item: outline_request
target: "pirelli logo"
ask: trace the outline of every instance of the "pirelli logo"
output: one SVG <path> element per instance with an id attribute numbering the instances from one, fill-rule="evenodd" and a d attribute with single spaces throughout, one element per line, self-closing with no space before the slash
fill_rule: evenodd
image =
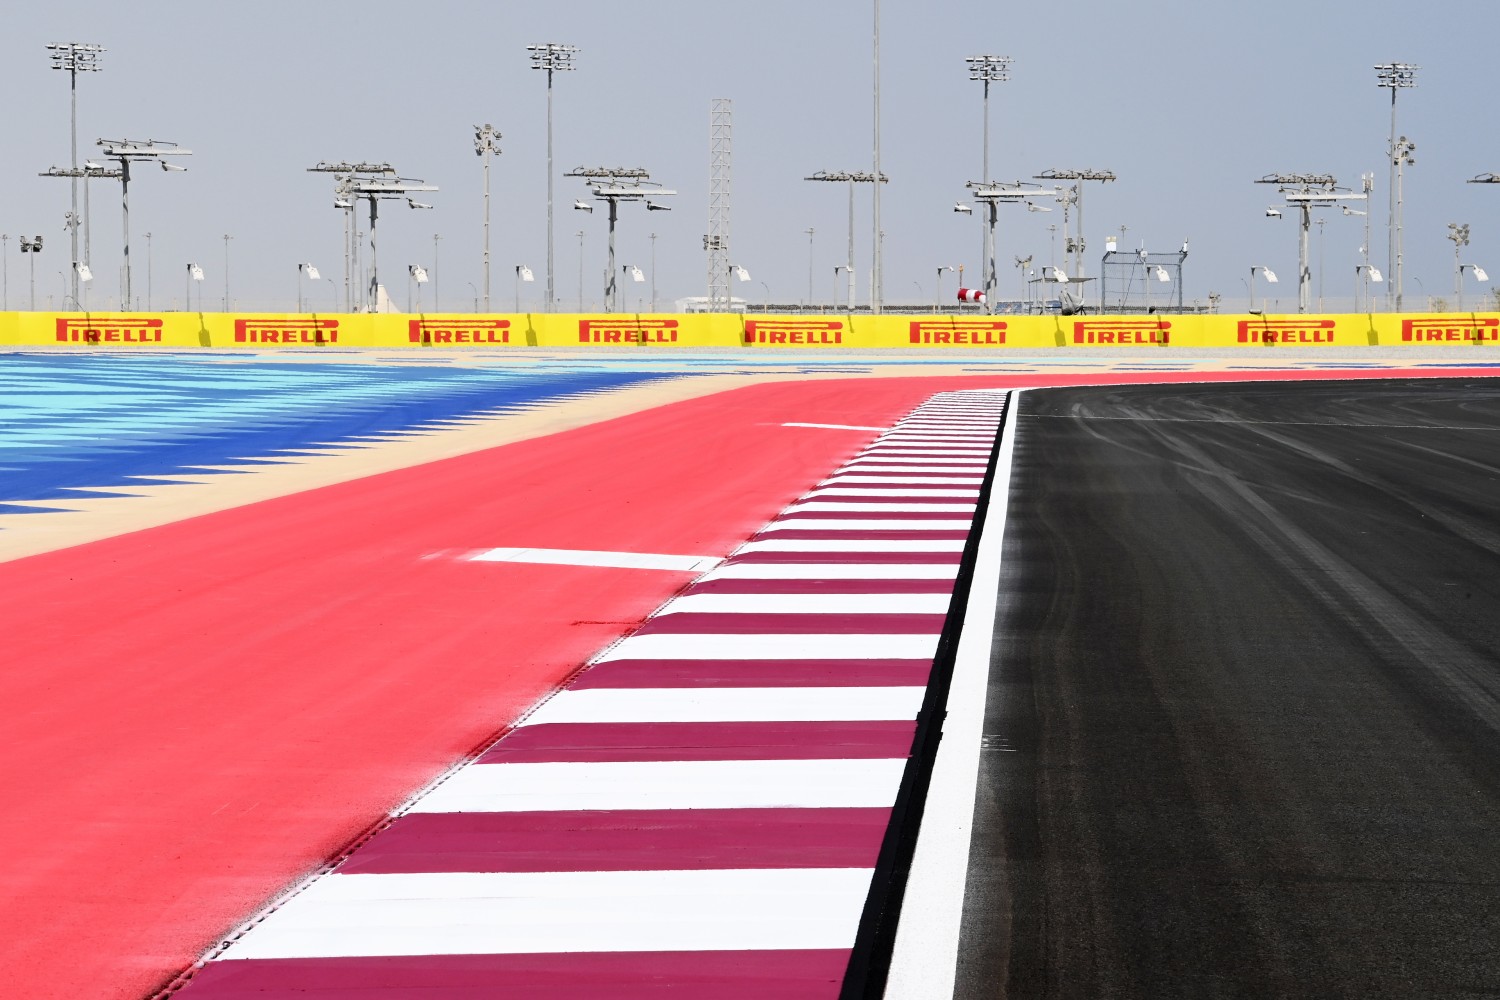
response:
<path id="1" fill-rule="evenodd" d="M 510 344 L 510 321 L 505 319 L 485 320 L 467 320 L 460 322 L 429 321 L 413 319 L 409 321 L 409 341 L 414 344 L 431 345 L 474 344 Z"/>
<path id="2" fill-rule="evenodd" d="M 744 340 L 745 345 L 792 346 L 818 346 L 842 344 L 845 325 L 842 320 L 750 320 L 745 323 Z"/>
<path id="3" fill-rule="evenodd" d="M 1238 322 L 1237 341 L 1242 344 L 1283 345 L 1304 344 L 1330 344 L 1335 342 L 1336 321 L 1331 319 L 1315 320 L 1294 320 L 1262 321 L 1242 320 Z"/>
<path id="4" fill-rule="evenodd" d="M 643 345 L 677 343 L 679 326 L 678 320 L 647 320 L 625 321 L 579 320 L 579 342 L 587 344 L 639 344 Z"/>
<path id="5" fill-rule="evenodd" d="M 1500 318 L 1466 318 L 1457 320 L 1452 316 L 1438 316 L 1406 319 L 1402 321 L 1402 342 L 1425 343 L 1475 343 L 1500 341 Z"/>
<path id="6" fill-rule="evenodd" d="M 63 318 L 56 318 L 56 342 L 69 343 L 98 344 L 102 343 L 147 344 L 161 343 L 164 321 L 159 318 L 119 317 Z"/>
<path id="7" fill-rule="evenodd" d="M 1006 344 L 1007 320 L 954 320 L 950 321 L 911 321 L 909 328 L 909 343 L 916 345 L 953 346 L 998 346 Z"/>
<path id="8" fill-rule="evenodd" d="M 252 319 L 236 319 L 234 323 L 234 342 L 253 344 L 332 344 L 338 342 L 339 321 L 334 319 L 306 319 L 273 321 Z"/>
<path id="9" fill-rule="evenodd" d="M 1153 345 L 1164 346 L 1170 344 L 1171 321 L 1162 320 L 1075 321 L 1073 338 L 1074 344 L 1102 345 Z"/>

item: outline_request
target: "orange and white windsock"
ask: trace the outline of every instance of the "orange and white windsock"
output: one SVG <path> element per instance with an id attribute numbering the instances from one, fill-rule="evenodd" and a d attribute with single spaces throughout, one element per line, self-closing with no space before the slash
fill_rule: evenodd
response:
<path id="1" fill-rule="evenodd" d="M 957 300 L 961 302 L 975 302 L 982 303 L 986 301 L 985 293 L 982 290 L 959 287 L 957 294 Z"/>

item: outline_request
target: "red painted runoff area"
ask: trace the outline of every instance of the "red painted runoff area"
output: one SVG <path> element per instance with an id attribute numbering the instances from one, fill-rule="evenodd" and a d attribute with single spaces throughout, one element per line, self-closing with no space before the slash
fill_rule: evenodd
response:
<path id="1" fill-rule="evenodd" d="M 584 428 L 270 501 L 0 565 L 5 669 L 0 675 L 7 753 L 0 775 L 6 809 L 0 823 L 0 966 L 17 996 L 135 998 L 148 994 L 284 888 L 322 865 L 407 796 L 507 725 L 691 579 L 682 572 L 467 561 L 463 554 L 495 546 L 723 556 L 876 434 L 872 431 L 782 427 L 787 422 L 885 426 L 939 390 L 1050 383 L 1244 380 L 1253 377 L 1332 378 L 1332 372 L 1193 374 L 819 380 L 765 384 L 667 406 Z M 506 956 L 438 961 L 455 985 L 494 974 L 555 983 L 558 974 L 617 986 L 610 995 L 632 997 L 633 956 L 597 956 L 595 969 Z M 763 962 L 764 955 L 681 955 L 685 976 L 722 977 L 735 962 Z M 402 979 L 437 961 L 393 959 L 369 996 L 396 996 Z M 635 660 L 600 673 L 625 687 L 673 666 Z M 842 955 L 810 952 L 790 961 L 817 964 L 812 977 L 842 975 Z M 771 972 L 754 995 L 782 996 Z M 1385 369 L 1350 373 L 1361 378 L 1403 374 Z M 874 661 L 872 668 L 900 672 L 900 662 Z M 337 961 L 318 966 L 337 982 Z"/>

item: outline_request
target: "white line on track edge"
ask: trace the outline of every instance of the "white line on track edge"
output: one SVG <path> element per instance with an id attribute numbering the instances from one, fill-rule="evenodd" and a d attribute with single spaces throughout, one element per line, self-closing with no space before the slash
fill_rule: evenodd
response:
<path id="1" fill-rule="evenodd" d="M 971 841 L 993 634 L 998 611 L 998 591 L 1021 389 L 1011 394 L 982 537 L 979 544 L 963 631 L 958 642 L 944 725 L 905 891 L 884 1000 L 948 1000 L 953 996 Z"/>

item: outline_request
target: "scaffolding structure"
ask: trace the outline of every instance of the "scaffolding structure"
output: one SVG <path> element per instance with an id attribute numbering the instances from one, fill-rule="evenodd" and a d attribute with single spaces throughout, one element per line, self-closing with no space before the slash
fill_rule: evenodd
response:
<path id="1" fill-rule="evenodd" d="M 1123 251 L 1111 249 L 1104 254 L 1101 263 L 1099 312 L 1106 314 L 1184 312 L 1183 265 L 1189 252 L 1185 244 L 1179 252 L 1153 253 L 1145 250 Z"/>
<path id="2" fill-rule="evenodd" d="M 704 237 L 704 246 L 707 256 L 707 285 L 709 312 L 731 312 L 730 269 L 731 197 L 732 191 L 732 103 L 730 99 L 716 98 L 711 101 L 710 122 L 710 182 L 708 232 Z"/>

